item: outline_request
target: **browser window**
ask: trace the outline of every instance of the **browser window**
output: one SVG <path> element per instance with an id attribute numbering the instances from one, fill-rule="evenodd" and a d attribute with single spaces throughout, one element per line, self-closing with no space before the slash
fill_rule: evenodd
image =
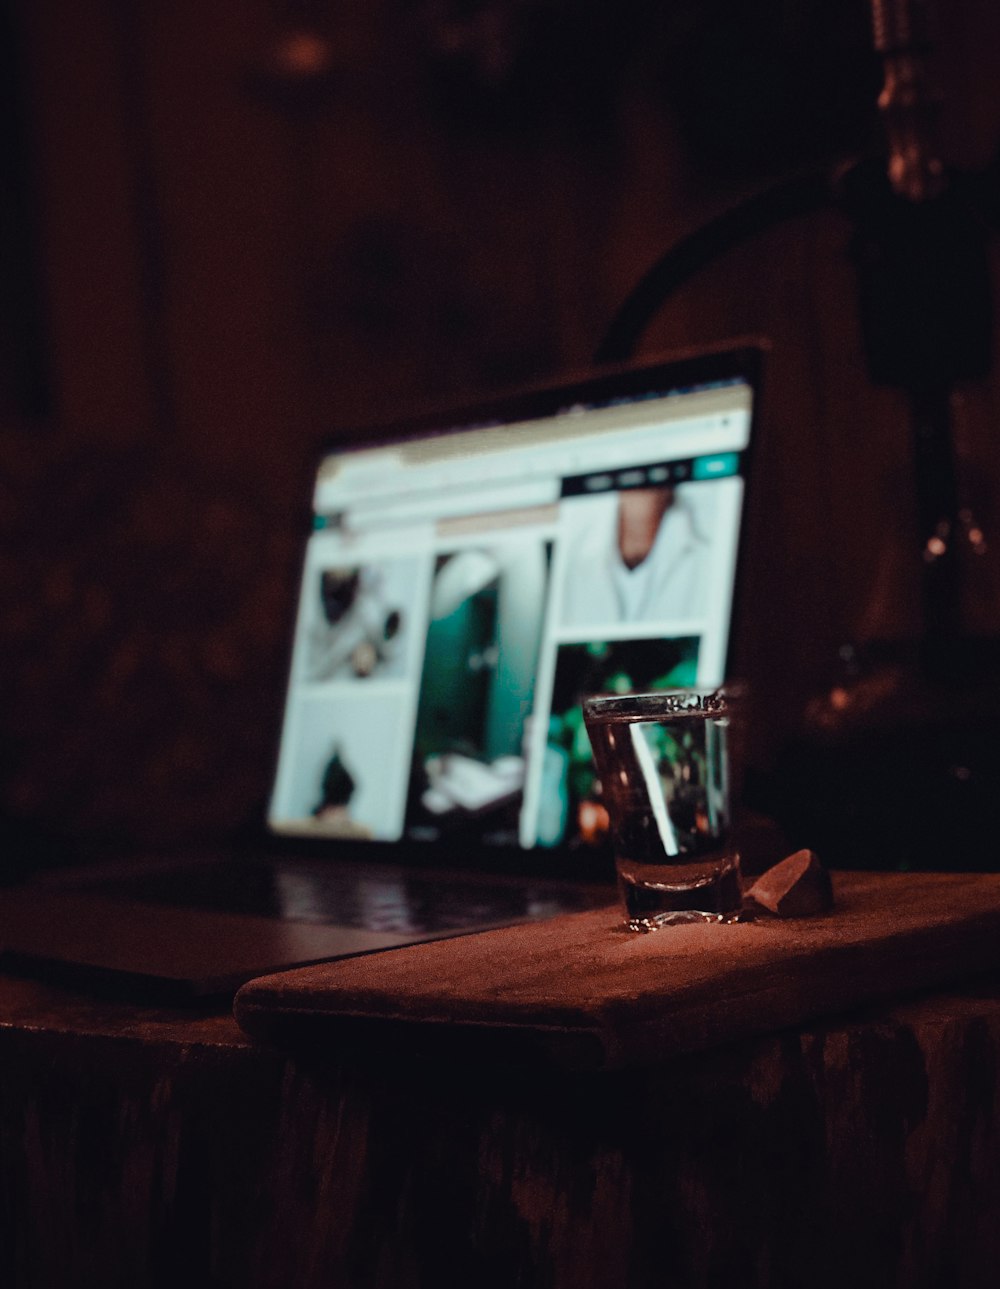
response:
<path id="1" fill-rule="evenodd" d="M 331 452 L 320 465 L 314 495 L 314 528 L 306 551 L 283 732 L 269 822 L 279 832 L 422 842 L 469 836 L 484 844 L 552 847 L 600 842 L 604 822 L 579 703 L 587 692 L 721 683 L 728 644 L 751 414 L 751 390 L 744 382 L 722 382 L 598 404 L 571 404 L 548 418 L 461 428 L 411 441 Z"/>

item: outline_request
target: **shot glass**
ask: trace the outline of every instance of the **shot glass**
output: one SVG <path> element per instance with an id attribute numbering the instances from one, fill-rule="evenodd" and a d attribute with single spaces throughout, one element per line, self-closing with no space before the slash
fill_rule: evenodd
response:
<path id="1" fill-rule="evenodd" d="M 605 806 L 609 815 L 619 888 L 628 928 L 647 932 L 675 923 L 735 920 L 740 914 L 742 895 L 739 856 L 734 844 L 734 833 L 739 705 L 735 691 L 689 690 L 594 696 L 585 699 L 583 709 Z"/>

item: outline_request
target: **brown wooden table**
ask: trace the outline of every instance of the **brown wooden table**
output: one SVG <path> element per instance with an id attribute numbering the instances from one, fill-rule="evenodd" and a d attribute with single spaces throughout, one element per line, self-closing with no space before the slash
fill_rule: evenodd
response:
<path id="1" fill-rule="evenodd" d="M 296 1057 L 250 1043 L 227 1014 L 192 1015 L 96 999 L 5 978 L 0 981 L 0 1285 L 225 1286 L 255 1287 L 566 1286 L 818 1286 L 995 1286 L 1000 1276 L 1000 979 L 989 979 L 632 1071 L 592 1074 L 474 1068 L 398 1054 L 391 1064 L 362 1049 Z"/>

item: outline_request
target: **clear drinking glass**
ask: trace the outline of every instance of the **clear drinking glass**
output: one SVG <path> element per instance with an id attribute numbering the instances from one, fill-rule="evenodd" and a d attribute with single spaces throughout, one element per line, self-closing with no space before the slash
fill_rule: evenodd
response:
<path id="1" fill-rule="evenodd" d="M 739 856 L 734 844 L 734 814 L 738 702 L 735 690 L 688 690 L 588 697 L 582 707 L 611 828 L 619 886 L 628 927 L 643 932 L 674 923 L 734 920 L 740 913 L 742 897 Z"/>

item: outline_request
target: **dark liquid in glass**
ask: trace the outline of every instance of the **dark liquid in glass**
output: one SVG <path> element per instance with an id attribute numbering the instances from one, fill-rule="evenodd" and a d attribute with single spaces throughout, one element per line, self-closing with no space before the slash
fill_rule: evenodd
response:
<path id="1" fill-rule="evenodd" d="M 611 826 L 619 885 L 629 927 L 647 931 L 672 922 L 729 920 L 739 913 L 742 896 L 738 857 L 733 848 L 728 773 L 727 716 L 680 712 L 655 721 L 612 717 L 587 724 Z"/>

